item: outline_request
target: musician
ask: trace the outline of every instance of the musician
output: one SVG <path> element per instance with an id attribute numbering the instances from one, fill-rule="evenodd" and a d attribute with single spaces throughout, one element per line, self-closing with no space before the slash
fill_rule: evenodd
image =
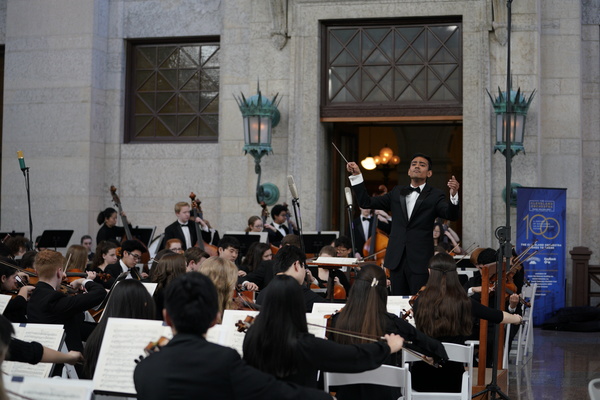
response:
<path id="1" fill-rule="evenodd" d="M 75 244 L 68 247 L 65 257 L 68 261 L 66 271 L 67 272 L 75 270 L 78 271 L 83 271 L 86 269 L 88 262 L 88 253 L 86 248 L 82 245 L 77 245 Z"/>
<path id="2" fill-rule="evenodd" d="M 10 252 L 10 257 L 14 259 L 19 259 L 25 254 L 27 250 L 29 245 L 29 241 L 25 237 L 21 236 L 10 237 L 10 238 L 6 240 L 6 245 Z"/>
<path id="3" fill-rule="evenodd" d="M 430 275 L 425 288 L 413 304 L 416 327 L 425 334 L 440 341 L 460 344 L 464 344 L 471 332 L 473 318 L 481 318 L 496 323 L 503 323 L 520 324 L 522 320 L 521 316 L 486 307 L 468 297 L 460 284 L 454 259 L 449 254 L 439 253 L 431 258 L 429 270 Z M 463 363 L 448 362 L 441 369 L 433 369 L 421 362 L 415 362 L 412 367 L 413 387 L 416 391 L 439 392 L 460 392 L 461 380 L 464 370 Z"/>
<path id="4" fill-rule="evenodd" d="M 109 207 L 99 213 L 97 217 L 97 223 L 101 226 L 97 234 L 96 241 L 97 245 L 104 241 L 112 241 L 118 245 L 125 234 L 124 228 L 117 226 L 117 211 L 113 208 Z M 125 213 L 120 214 L 126 217 Z"/>
<path id="5" fill-rule="evenodd" d="M 384 261 L 385 265 L 391 272 L 392 295 L 408 295 L 415 294 L 426 282 L 428 278 L 427 269 L 428 261 L 433 253 L 433 245 L 432 234 L 435 218 L 440 217 L 451 220 L 457 219 L 459 215 L 458 192 L 460 185 L 454 176 L 447 182 L 450 190 L 450 201 L 446 200 L 442 191 L 427 184 L 427 179 L 432 176 L 432 162 L 429 156 L 418 153 L 412 157 L 408 173 L 411 181 L 410 185 L 395 187 L 385 195 L 371 197 L 368 195 L 360 169 L 354 161 L 347 164 L 347 170 L 351 173 L 350 180 L 359 204 L 363 208 L 380 209 L 391 211 L 393 217 L 389 244 Z"/>
<path id="6" fill-rule="evenodd" d="M 317 371 L 355 373 L 379 367 L 388 356 L 401 350 L 404 340 L 400 335 L 385 335 L 386 340 L 351 346 L 341 345 L 331 341 L 315 337 L 308 333 L 303 293 L 292 276 L 278 275 L 271 282 L 261 311 L 248 331 L 244 340 L 244 360 L 250 365 L 274 375 L 280 379 L 306 386 L 317 387 Z"/>
<path id="7" fill-rule="evenodd" d="M 239 241 L 235 237 L 229 236 L 225 236 L 219 241 L 218 248 L 219 257 L 229 260 L 235 264 L 237 261 L 239 255 L 240 247 L 241 247 Z"/>
<path id="8" fill-rule="evenodd" d="M 238 275 L 242 277 L 247 275 L 247 274 L 256 270 L 263 261 L 272 260 L 273 254 L 270 245 L 266 243 L 254 242 L 249 246 L 245 255 L 239 267 Z"/>
<path id="9" fill-rule="evenodd" d="M 374 219 L 376 218 L 377 222 L 377 228 L 389 235 L 391 227 L 391 218 L 388 214 L 381 210 L 374 210 L 360 208 L 360 216 L 354 219 L 352 228 L 354 233 L 355 245 L 355 249 L 357 253 L 362 254 L 363 249 L 366 242 L 370 237 L 372 232 Z"/>
<path id="10" fill-rule="evenodd" d="M 137 366 L 133 374 L 138 400 L 191 399 L 201 397 L 209 399 L 280 400 L 331 399 L 330 395 L 320 390 L 305 388 L 279 381 L 275 377 L 261 372 L 245 364 L 235 350 L 207 342 L 205 338 L 207 329 L 214 325 L 219 317 L 217 294 L 213 284 L 208 277 L 196 272 L 190 272 L 175 279 L 166 290 L 165 299 L 164 320 L 172 327 L 174 338 L 159 351 L 142 360 Z"/>
<path id="11" fill-rule="evenodd" d="M 80 240 L 80 244 L 86 248 L 88 261 L 92 261 L 94 256 L 94 252 L 92 250 L 92 237 L 89 235 L 83 235 Z"/>
<path id="12" fill-rule="evenodd" d="M 118 275 L 116 276 L 111 275 L 108 279 L 101 279 L 99 274 L 109 273 L 105 270 L 109 265 L 117 263 L 118 259 L 116 252 L 118 245 L 111 241 L 102 241 L 96 248 L 92 262 L 86 269 L 88 271 L 93 271 L 97 273 L 96 282 L 102 284 L 106 289 L 110 289 L 115 280 Z M 117 273 L 116 271 L 112 273 Z"/>
<path id="13" fill-rule="evenodd" d="M 237 309 L 233 302 L 233 294 L 238 280 L 237 268 L 233 262 L 227 259 L 219 257 L 211 257 L 199 267 L 198 273 L 199 272 L 210 278 L 217 291 L 218 301 L 218 309 L 219 315 L 217 323 L 221 323 L 220 318 L 224 310 L 229 309 Z"/>
<path id="14" fill-rule="evenodd" d="M 4 294 L 14 295 L 15 291 L 17 293 L 8 303 L 3 313 L 4 316 L 12 322 L 17 323 L 27 323 L 27 302 L 31 294 L 35 287 L 30 285 L 26 285 L 19 288 L 16 281 L 18 270 L 6 264 L 17 265 L 14 260 L 2 257 L 0 267 L 0 285 L 1 293 Z"/>
<path id="15" fill-rule="evenodd" d="M 110 298 L 102 314 L 102 318 L 86 342 L 84 353 L 83 376 L 79 378 L 88 379 L 93 379 L 94 374 L 106 327 L 108 321 L 110 317 L 119 318 L 152 319 L 156 318 L 155 304 L 148 291 L 142 283 L 136 280 L 125 280 L 116 285 L 110 294 Z M 161 314 L 159 319 L 163 319 Z"/>
<path id="16" fill-rule="evenodd" d="M 69 284 L 76 289 L 82 288 L 86 293 L 69 296 L 59 290 L 64 277 L 63 271 L 65 260 L 60 253 L 50 250 L 42 250 L 35 258 L 34 266 L 39 278 L 36 288 L 32 293 L 27 308 L 28 322 L 36 323 L 64 324 L 66 336 L 65 342 L 69 350 L 83 351 L 82 340 L 85 341 L 93 329 L 93 325 L 84 323 L 84 311 L 96 306 L 101 303 L 106 294 L 104 287 L 88 278 L 80 278 Z M 92 276 L 96 273 L 90 272 Z"/>
<path id="17" fill-rule="evenodd" d="M 352 256 L 352 246 L 351 239 L 346 236 L 340 236 L 334 240 L 333 244 L 336 250 L 337 257 L 347 258 Z"/>
<path id="18" fill-rule="evenodd" d="M 165 248 L 175 253 L 179 254 L 183 254 L 184 252 L 182 245 L 182 243 L 179 239 L 173 238 L 175 239 L 169 239 L 166 243 Z"/>
<path id="19" fill-rule="evenodd" d="M 289 222 L 292 227 L 292 232 L 287 225 L 288 221 L 288 214 L 289 212 L 287 207 L 280 204 L 278 204 L 271 208 L 271 215 L 273 223 L 265 226 L 265 229 L 268 233 L 269 243 L 275 246 L 279 246 L 283 238 L 287 235 L 292 233 L 296 235 L 300 235 L 294 222 L 290 219 Z"/>
<path id="20" fill-rule="evenodd" d="M 412 344 L 405 344 L 405 346 L 428 356 L 434 357 L 437 361 L 449 359 L 441 342 L 431 338 L 416 329 L 409 323 L 395 315 L 387 312 L 387 302 L 388 296 L 386 284 L 386 275 L 382 268 L 373 264 L 367 264 L 361 268 L 350 291 L 346 305 L 336 314 L 331 317 L 331 327 L 355 332 L 372 337 L 380 337 L 387 333 L 397 333 Z M 336 395 L 339 400 L 358 399 L 366 399 L 395 400 L 400 396 L 399 389 L 370 385 L 354 385 L 350 386 L 340 387 Z M 332 333 L 329 338 L 341 344 L 359 344 L 368 342 L 363 339 Z M 389 365 L 402 366 L 402 358 L 397 354 L 392 354 L 383 362 Z"/>
<path id="21" fill-rule="evenodd" d="M 287 275 L 293 277 L 302 288 L 306 312 L 311 312 L 314 303 L 329 302 L 305 285 L 306 271 L 306 255 L 297 246 L 283 246 L 277 253 L 274 258 L 273 271 L 276 275 Z M 257 300 L 257 304 L 262 305 L 267 297 L 265 294 L 269 292 L 269 283 L 260 293 Z"/>
<path id="22" fill-rule="evenodd" d="M 127 273 L 125 280 L 126 279 L 135 279 L 139 280 L 143 278 L 143 274 L 140 274 L 135 265 L 141 260 L 143 252 L 146 250 L 140 242 L 136 240 L 126 240 L 121 246 L 121 259 L 116 263 L 109 265 L 105 268 L 105 272 L 110 274 L 115 279 L 119 277 L 123 273 Z"/>
<path id="23" fill-rule="evenodd" d="M 151 269 L 151 282 L 157 283 L 153 296 L 156 307 L 156 320 L 162 320 L 162 311 L 164 303 L 164 291 L 168 284 L 178 276 L 187 272 L 186 269 L 187 265 L 185 257 L 180 254 L 173 253 L 171 254 L 165 254 L 160 260 L 156 266 Z"/>
<path id="24" fill-rule="evenodd" d="M 185 250 L 184 255 L 186 258 L 187 266 L 186 268 L 187 272 L 194 271 L 198 271 L 199 267 L 204 261 L 210 257 L 210 255 L 204 251 L 197 247 L 193 247 Z"/>

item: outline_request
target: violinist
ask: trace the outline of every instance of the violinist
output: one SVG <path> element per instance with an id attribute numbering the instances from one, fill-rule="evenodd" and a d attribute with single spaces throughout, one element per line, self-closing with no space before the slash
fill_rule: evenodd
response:
<path id="1" fill-rule="evenodd" d="M 25 237 L 21 236 L 14 236 L 16 237 L 11 237 L 6 241 L 6 245 L 10 252 L 10 257 L 14 259 L 19 259 L 24 255 L 27 250 L 29 246 L 28 241 Z"/>
<path id="2" fill-rule="evenodd" d="M 306 271 L 306 255 L 297 246 L 283 246 L 277 253 L 274 258 L 273 271 L 275 275 L 287 275 L 293 277 L 301 288 L 304 298 L 305 312 L 311 312 L 314 303 L 329 302 L 305 285 Z M 267 286 L 262 290 L 257 299 L 257 304 L 262 305 L 266 296 L 270 289 L 271 280 Z"/>
<path id="3" fill-rule="evenodd" d="M 158 263 L 151 271 L 151 282 L 157 283 L 153 296 L 156 307 L 156 320 L 162 320 L 162 310 L 164 303 L 164 291 L 170 282 L 178 276 L 186 273 L 186 260 L 184 256 L 180 254 L 172 253 L 161 257 Z"/>
<path id="4" fill-rule="evenodd" d="M 522 320 L 521 316 L 511 314 L 495 309 L 484 306 L 468 297 L 459 280 L 455 261 L 451 255 L 444 253 L 439 253 L 431 258 L 429 266 L 430 275 L 424 290 L 420 294 L 413 304 L 416 327 L 425 334 L 440 341 L 460 344 L 464 344 L 471 334 L 473 318 L 481 318 L 495 323 L 512 324 L 520 324 Z M 413 389 L 418 391 L 437 392 L 460 392 L 461 383 L 464 367 L 462 363 L 448 362 L 441 369 L 433 369 L 421 362 L 415 362 L 411 368 Z"/>
<path id="5" fill-rule="evenodd" d="M 432 233 L 434 221 L 438 217 L 455 221 L 459 215 L 458 189 L 460 185 L 453 175 L 448 182 L 450 199 L 448 200 L 442 191 L 427 184 L 427 179 L 432 176 L 432 161 L 429 156 L 418 153 L 412 157 L 408 173 L 410 185 L 396 186 L 385 195 L 369 197 L 359 166 L 354 162 L 347 163 L 347 170 L 352 174 L 349 178 L 359 205 L 363 208 L 380 209 L 391 212 L 394 217 L 391 224 L 391 232 L 384 262 L 386 268 L 390 270 L 391 275 L 392 295 L 413 295 L 426 283 L 428 277 L 427 270 L 428 260 L 433 253 Z"/>
<path id="6" fill-rule="evenodd" d="M 106 267 L 104 271 L 108 273 L 115 279 L 123 273 L 127 272 L 126 279 L 135 279 L 140 280 L 147 277 L 145 273 L 140 273 L 136 267 L 137 263 L 141 260 L 143 252 L 146 250 L 140 242 L 136 240 L 126 240 L 121 246 L 121 259 L 117 262 Z"/>
<path id="7" fill-rule="evenodd" d="M 317 338 L 308 333 L 305 309 L 305 297 L 301 288 L 293 276 L 279 275 L 272 280 L 263 296 L 263 303 L 260 313 L 246 334 L 243 347 L 244 359 L 248 364 L 288 382 L 317 388 L 317 371 L 354 373 L 365 371 L 379 367 L 391 353 L 395 353 L 401 350 L 404 340 L 400 335 L 385 335 L 385 340 L 351 346 L 343 345 L 328 340 Z"/>
<path id="8" fill-rule="evenodd" d="M 223 258 L 232 262 L 236 264 L 238 259 L 240 248 L 241 247 L 239 241 L 235 237 L 229 236 L 224 236 L 219 242 L 218 247 L 218 251 L 219 257 Z"/>
<path id="9" fill-rule="evenodd" d="M 204 251 L 197 247 L 193 247 L 185 250 L 184 255 L 186 258 L 187 266 L 186 268 L 187 272 L 194 271 L 198 271 L 199 267 L 204 261 L 210 257 L 210 255 Z"/>
<path id="10" fill-rule="evenodd" d="M 265 232 L 274 231 L 274 227 L 272 225 L 264 223 L 262 218 L 258 216 L 251 216 L 248 220 L 248 224 L 246 228 L 245 227 L 245 232 Z"/>
<path id="11" fill-rule="evenodd" d="M 184 252 L 182 245 L 182 243 L 179 239 L 173 238 L 175 239 L 170 239 L 166 242 L 165 249 L 166 249 L 178 254 L 183 254 Z"/>
<path id="12" fill-rule="evenodd" d="M 97 247 L 91 265 L 85 270 L 96 272 L 97 275 L 107 273 L 112 276 L 108 279 L 101 279 L 98 275 L 94 280 L 94 281 L 103 285 L 106 289 L 110 289 L 117 276 L 115 276 L 106 270 L 107 267 L 118 262 L 116 251 L 118 247 L 113 241 L 102 241 Z M 117 270 L 112 273 L 117 274 Z"/>
<path id="13" fill-rule="evenodd" d="M 123 227 L 117 226 L 117 219 L 118 213 L 113 207 L 109 207 L 99 213 L 97 217 L 97 223 L 101 226 L 97 234 L 96 240 L 97 246 L 100 242 L 110 240 L 117 244 L 119 244 L 121 240 L 125 235 L 125 231 Z M 125 216 L 125 212 L 120 215 Z"/>
<path id="14" fill-rule="evenodd" d="M 441 342 L 431 338 L 416 329 L 412 325 L 395 315 L 387 312 L 387 300 L 386 275 L 382 268 L 373 264 L 367 264 L 362 267 L 356 277 L 345 306 L 340 312 L 332 316 L 331 327 L 359 333 L 369 337 L 378 337 L 388 333 L 394 333 L 413 343 L 406 346 L 437 360 L 447 360 L 448 356 Z M 339 400 L 358 399 L 367 399 L 375 398 L 383 400 L 389 400 L 396 399 L 400 396 L 399 389 L 369 385 L 353 385 L 340 388 L 336 395 Z M 329 338 L 341 344 L 354 344 L 367 343 L 362 339 L 332 333 Z M 395 354 L 391 354 L 383 363 L 402 367 L 402 359 Z"/>
<path id="15" fill-rule="evenodd" d="M 86 269 L 88 261 L 87 256 L 87 250 L 84 246 L 80 245 L 71 245 L 67 250 L 65 257 L 68 261 L 66 272 L 73 271 L 83 271 Z"/>
<path id="16" fill-rule="evenodd" d="M 219 320 L 217 294 L 213 284 L 209 278 L 197 272 L 190 272 L 175 279 L 166 290 L 165 299 L 164 319 L 172 329 L 174 336 L 166 346 L 141 361 L 137 366 L 133 374 L 138 400 L 191 399 L 197 398 L 241 400 L 303 400 L 307 399 L 322 400 L 331 400 L 331 396 L 321 390 L 306 388 L 280 381 L 274 377 L 254 369 L 242 361 L 235 350 L 206 341 L 206 331 Z"/>
<path id="17" fill-rule="evenodd" d="M 233 294 L 236 288 L 237 281 L 238 277 L 237 272 L 237 268 L 233 262 L 224 258 L 218 257 L 211 257 L 200 265 L 200 266 L 198 271 L 210 278 L 217 291 L 218 301 L 219 320 L 218 323 L 220 323 L 220 317 L 224 309 L 237 309 L 233 301 Z"/>
<path id="18" fill-rule="evenodd" d="M 6 264 L 12 264 L 16 265 L 15 261 L 7 258 L 2 258 L 0 265 L 0 286 L 2 294 L 8 294 L 14 296 L 8 303 L 3 315 L 12 322 L 17 323 L 27 323 L 27 302 L 29 299 L 32 292 L 35 288 L 34 286 L 26 285 L 17 285 L 18 270 Z"/>
<path id="19" fill-rule="evenodd" d="M 102 318 L 86 342 L 83 354 L 84 355 L 83 374 L 80 378 L 87 379 L 93 379 L 95 369 L 103 338 L 107 323 L 110 317 L 119 318 L 154 319 L 156 316 L 155 305 L 148 291 L 141 282 L 134 280 L 126 280 L 120 282 L 112 291 L 108 302 L 103 312 Z"/>
<path id="20" fill-rule="evenodd" d="M 69 296 L 59 290 L 64 277 L 63 271 L 65 260 L 60 253 L 50 250 L 43 250 L 35 257 L 34 266 L 39 278 L 36 288 L 31 295 L 27 308 L 28 322 L 36 323 L 64 324 L 66 336 L 65 342 L 69 350 L 82 351 L 83 347 L 82 341 L 86 340 L 95 325 L 84 323 L 84 312 L 100 304 L 105 297 L 106 293 L 103 286 L 94 282 L 90 279 L 80 278 L 69 284 L 76 289 L 83 289 L 86 293 Z"/>
<path id="21" fill-rule="evenodd" d="M 245 255 L 239 267 L 238 275 L 242 277 L 247 275 L 247 274 L 256 270 L 259 266 L 262 261 L 272 260 L 273 254 L 270 245 L 265 243 L 258 242 L 254 242 L 249 246 Z"/>

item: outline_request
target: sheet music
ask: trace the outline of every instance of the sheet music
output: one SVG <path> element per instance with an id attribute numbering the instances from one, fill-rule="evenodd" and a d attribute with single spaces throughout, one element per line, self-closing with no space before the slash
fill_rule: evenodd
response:
<path id="1" fill-rule="evenodd" d="M 141 282 L 147 290 L 151 296 L 153 296 L 155 291 L 158 284 L 159 283 L 147 282 Z"/>
<path id="2" fill-rule="evenodd" d="M 15 333 L 14 337 L 21 340 L 29 342 L 38 342 L 49 348 L 59 351 L 64 335 L 63 325 L 55 324 L 22 324 L 14 323 L 13 326 Z M 48 377 L 53 367 L 52 363 L 39 363 L 35 365 L 26 363 L 6 361 L 2 363 L 2 370 L 9 375 L 43 378 Z"/>
<path id="3" fill-rule="evenodd" d="M 327 321 L 323 314 L 310 313 L 306 313 L 306 317 L 308 325 L 308 332 L 319 338 L 325 338 Z M 309 325 L 311 324 L 320 325 L 320 326 Z"/>
<path id="4" fill-rule="evenodd" d="M 412 306 L 410 306 L 409 301 L 412 296 L 388 296 L 387 307 L 387 312 L 392 313 L 400 317 L 407 311 L 412 309 Z M 414 318 L 411 313 L 411 317 L 405 320 L 415 326 Z"/>
<path id="5" fill-rule="evenodd" d="M 110 318 L 107 324 L 94 376 L 94 390 L 106 392 L 119 393 L 135 395 L 136 393 L 133 378 L 133 373 L 136 365 L 134 360 L 138 359 L 140 355 L 144 355 L 144 349 L 149 343 L 158 340 L 162 335 L 170 339 L 172 335 L 170 327 L 163 325 L 163 321 L 120 318 Z"/>
<path id="6" fill-rule="evenodd" d="M 356 264 L 358 260 L 357 258 L 352 258 L 332 257 L 319 257 L 313 262 L 321 264 L 333 264 L 342 265 L 344 264 L 349 265 Z"/>
<path id="7" fill-rule="evenodd" d="M 23 398 L 34 400 L 88 400 L 92 398 L 93 390 L 93 383 L 91 380 L 55 379 L 12 376 L 14 377 L 5 377 L 4 380 L 6 390 L 12 392 L 8 394 L 9 399 L 14 400 L 23 400 Z M 16 393 L 17 395 L 11 394 Z"/>
<path id="8" fill-rule="evenodd" d="M 230 347 L 234 349 L 243 357 L 243 343 L 245 336 L 245 332 L 238 332 L 235 324 L 240 320 L 244 320 L 248 316 L 257 316 L 259 312 L 257 311 L 231 310 L 224 310 L 222 321 L 220 338 L 219 343 L 224 346 Z"/>
<path id="9" fill-rule="evenodd" d="M 12 298 L 12 296 L 8 295 L 0 294 L 0 314 L 3 314 L 8 304 L 8 303 Z"/>
<path id="10" fill-rule="evenodd" d="M 219 344 L 220 337 L 222 333 L 222 325 L 217 324 L 212 327 L 208 329 L 206 336 L 207 341 L 212 343 Z"/>
<path id="11" fill-rule="evenodd" d="M 341 303 L 314 303 L 313 306 L 312 313 L 328 314 L 332 314 L 336 312 L 338 312 L 343 308 L 345 304 Z"/>

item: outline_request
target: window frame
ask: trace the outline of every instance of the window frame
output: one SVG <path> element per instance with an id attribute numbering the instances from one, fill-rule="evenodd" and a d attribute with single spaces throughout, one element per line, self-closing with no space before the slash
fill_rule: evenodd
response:
<path id="1" fill-rule="evenodd" d="M 136 137 L 133 133 L 135 116 L 135 70 L 136 66 L 135 61 L 135 53 L 137 46 L 144 45 L 166 45 L 170 44 L 175 45 L 195 44 L 218 45 L 220 50 L 221 45 L 220 36 L 204 36 L 200 37 L 180 37 L 158 38 L 138 38 L 126 40 L 126 63 L 125 86 L 124 123 L 124 143 L 138 144 L 145 143 L 149 144 L 162 143 L 218 143 L 220 126 L 221 125 L 217 125 L 217 135 L 200 137 L 173 137 Z M 219 104 L 221 95 L 220 86 L 220 71 L 221 67 L 219 62 Z M 221 109 L 220 108 L 216 118 L 220 118 Z"/>

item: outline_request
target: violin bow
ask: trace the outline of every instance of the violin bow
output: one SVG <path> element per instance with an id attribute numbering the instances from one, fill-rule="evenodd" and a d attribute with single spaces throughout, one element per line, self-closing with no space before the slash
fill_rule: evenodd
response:
<path id="1" fill-rule="evenodd" d="M 67 269 L 70 262 L 70 261 L 72 254 L 73 253 L 70 253 L 67 259 L 63 269 L 63 273 L 67 274 L 66 273 Z"/>
<path id="2" fill-rule="evenodd" d="M 346 336 L 365 340 L 375 342 L 385 341 L 385 337 L 378 337 L 373 335 L 363 334 L 358 334 L 354 332 L 348 331 L 342 329 L 329 327 L 317 324 L 307 322 L 307 326 L 308 325 L 320 328 L 324 328 L 326 331 Z M 423 354 L 411 349 L 407 348 L 403 346 L 402 350 L 420 359 L 435 368 L 441 368 L 441 365 Z M 412 341 L 404 341 L 405 344 L 412 344 Z"/>
<path id="3" fill-rule="evenodd" d="M 386 251 L 387 249 L 388 248 L 384 249 L 383 249 L 370 255 L 363 258 L 363 261 L 371 258 L 374 257 L 379 254 Z"/>
<path id="4" fill-rule="evenodd" d="M 538 239 L 536 238 L 528 247 L 517 256 L 516 256 L 514 261 L 513 264 L 517 264 L 526 261 L 521 259 L 526 256 L 526 255 L 533 246 L 537 243 Z"/>
<path id="5" fill-rule="evenodd" d="M 469 251 L 474 247 L 478 247 L 475 241 L 472 245 L 471 245 L 466 249 L 465 250 L 465 254 L 455 263 L 457 264 L 464 260 L 467 256 L 470 256 Z"/>
<path id="6" fill-rule="evenodd" d="M 450 250 L 450 253 L 455 252 L 453 251 L 460 247 L 460 242 L 458 242 L 456 246 Z"/>

